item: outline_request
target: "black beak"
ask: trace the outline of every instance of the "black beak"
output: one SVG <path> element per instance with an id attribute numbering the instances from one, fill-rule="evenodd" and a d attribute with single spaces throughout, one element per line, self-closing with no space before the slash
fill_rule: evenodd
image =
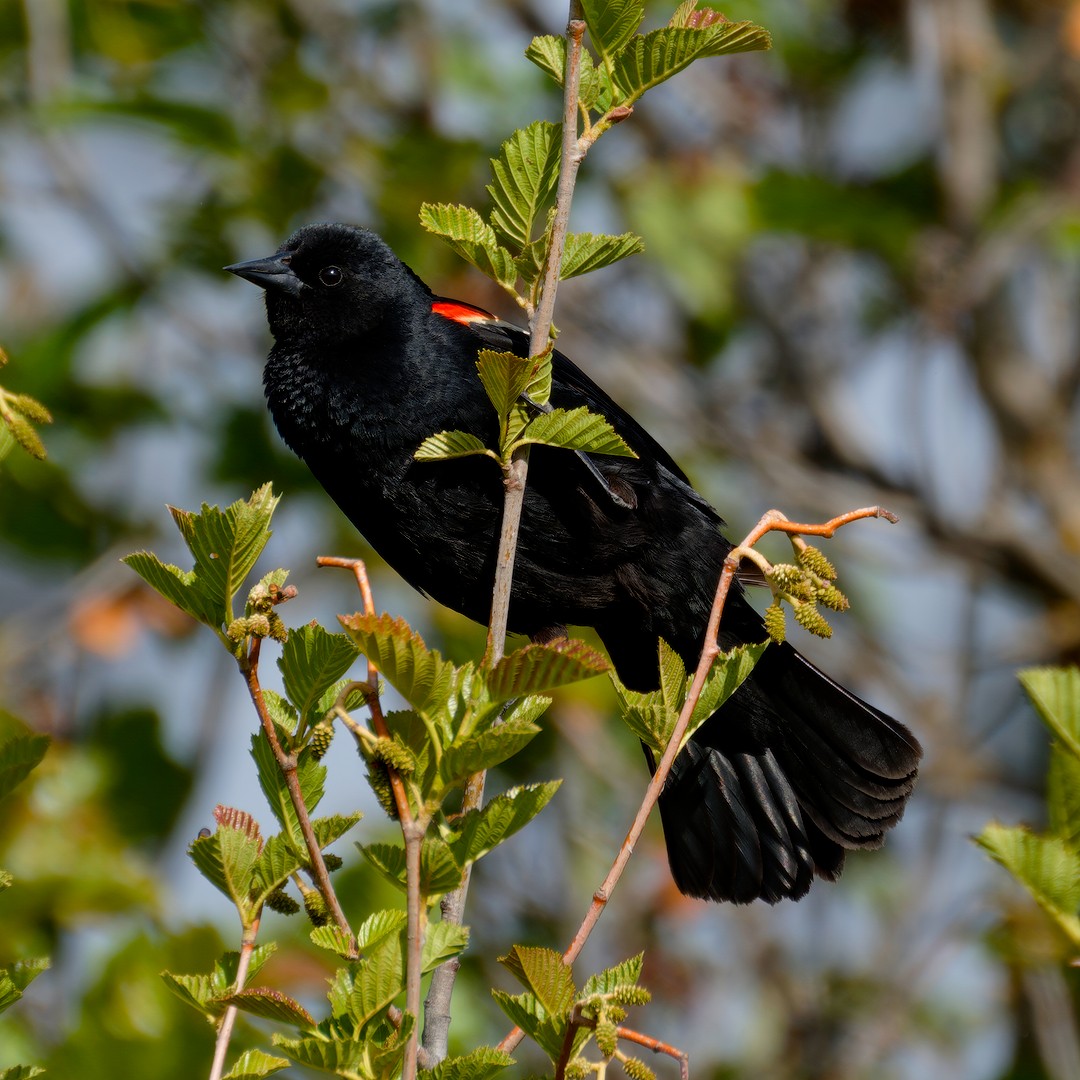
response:
<path id="1" fill-rule="evenodd" d="M 223 268 L 269 291 L 279 291 L 294 296 L 299 294 L 302 283 L 290 266 L 290 256 L 286 254 L 277 254 L 268 258 L 254 260 L 230 265 Z"/>

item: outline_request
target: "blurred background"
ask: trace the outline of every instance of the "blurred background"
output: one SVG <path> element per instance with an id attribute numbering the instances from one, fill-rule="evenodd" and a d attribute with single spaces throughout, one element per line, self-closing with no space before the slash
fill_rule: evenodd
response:
<path id="1" fill-rule="evenodd" d="M 800 905 L 714 907 L 680 898 L 671 885 L 657 827 L 641 846 L 580 967 L 582 972 L 646 949 L 645 980 L 656 1000 L 630 1022 L 690 1052 L 697 1078 L 1080 1078 L 1075 975 L 1055 931 L 969 838 L 990 820 L 1039 822 L 1047 737 L 1014 681 L 1018 666 L 1075 660 L 1080 647 L 1080 1 L 1056 0 L 733 0 L 721 9 L 772 31 L 773 52 L 703 62 L 655 92 L 592 152 L 579 183 L 573 227 L 641 233 L 647 254 L 560 289 L 560 345 L 661 439 L 741 537 L 769 506 L 808 520 L 881 501 L 903 520 L 854 525 L 829 546 L 853 605 L 830 642 L 795 641 L 837 677 L 914 727 L 928 751 L 923 781 L 884 852 L 853 857 L 839 885 L 818 884 Z M 2 808 L 0 861 L 17 879 L 0 901 L 0 961 L 50 952 L 54 966 L 0 1022 L 0 1062 L 39 1062 L 57 1077 L 194 1077 L 207 1071 L 213 1032 L 163 988 L 158 971 L 200 972 L 238 938 L 226 904 L 195 872 L 184 851 L 218 802 L 250 809 L 270 827 L 246 749 L 257 722 L 220 646 L 147 593 L 117 559 L 144 546 L 175 562 L 187 557 L 164 507 L 233 502 L 267 479 L 285 494 L 264 568 L 288 566 L 301 594 L 282 612 L 293 625 L 358 607 L 349 576 L 313 567 L 316 554 L 369 555 L 362 541 L 276 438 L 263 407 L 259 372 L 268 343 L 260 294 L 219 267 L 270 253 L 297 224 L 334 218 L 374 226 L 435 289 L 513 315 L 500 294 L 418 227 L 421 201 L 485 203 L 487 159 L 514 127 L 559 114 L 557 91 L 522 56 L 531 35 L 564 29 L 562 0 L 25 0 L 0 1 L 0 342 L 12 358 L 0 381 L 51 408 L 47 463 L 13 450 L 0 463 L 0 705 L 54 737 L 46 764 Z M 469 907 L 474 942 L 455 996 L 453 1050 L 500 1038 L 507 1028 L 487 989 L 513 986 L 493 960 L 516 941 L 563 947 L 626 830 L 646 777 L 636 741 L 614 721 L 610 687 L 597 680 L 560 700 L 531 749 L 493 782 L 567 777 L 545 816 L 478 867 Z M 331 809 L 363 808 L 368 816 L 339 846 L 346 910 L 391 903 L 350 845 L 388 830 L 342 736 L 329 754 Z M 477 654 L 481 631 L 420 598 L 375 561 L 375 599 L 458 660 Z M 262 934 L 281 943 L 263 978 L 319 1010 L 328 970 L 297 920 L 268 917 Z M 675 0 L 648 4 L 647 28 L 666 21 Z M 267 1043 L 267 1029 L 246 1028 L 238 1045 Z"/>

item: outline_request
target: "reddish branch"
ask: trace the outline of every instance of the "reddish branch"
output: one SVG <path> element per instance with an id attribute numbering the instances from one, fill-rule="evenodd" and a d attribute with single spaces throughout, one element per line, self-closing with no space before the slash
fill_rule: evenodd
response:
<path id="1" fill-rule="evenodd" d="M 666 781 L 711 668 L 720 651 L 717 641 L 720 619 L 739 564 L 746 554 L 763 536 L 772 531 L 780 531 L 790 535 L 810 535 L 829 538 L 842 526 L 863 518 L 880 517 L 895 522 L 897 516 L 880 507 L 874 506 L 851 511 L 822 524 L 793 523 L 777 509 L 766 512 L 740 545 L 732 550 L 724 561 L 705 634 L 705 644 L 687 698 L 638 811 L 608 874 L 594 894 L 592 903 L 574 938 L 563 955 L 563 962 L 569 966 L 576 960 L 601 915 L 629 860 Z M 522 1031 L 515 1027 L 499 1045 L 499 1049 L 510 1053 L 524 1037 Z"/>

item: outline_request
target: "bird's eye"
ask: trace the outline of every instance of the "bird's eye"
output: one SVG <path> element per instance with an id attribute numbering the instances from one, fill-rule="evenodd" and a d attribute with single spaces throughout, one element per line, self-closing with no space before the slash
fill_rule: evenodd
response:
<path id="1" fill-rule="evenodd" d="M 332 265 L 321 269 L 318 274 L 319 281 L 325 286 L 332 287 L 340 284 L 343 278 L 343 272 L 339 267 Z"/>

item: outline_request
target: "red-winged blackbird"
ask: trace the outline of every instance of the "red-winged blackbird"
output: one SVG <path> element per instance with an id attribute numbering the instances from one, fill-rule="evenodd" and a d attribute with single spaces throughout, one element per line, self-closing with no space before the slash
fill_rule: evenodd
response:
<path id="1" fill-rule="evenodd" d="M 488 621 L 503 497 L 500 471 L 483 456 L 421 464 L 413 454 L 425 437 L 442 430 L 466 430 L 495 446 L 497 420 L 476 373 L 477 353 L 486 348 L 528 355 L 527 334 L 471 305 L 437 297 L 372 231 L 335 223 L 300 228 L 273 256 L 226 268 L 265 289 L 269 325 L 275 340 L 263 376 L 268 405 L 281 436 L 382 557 L 420 591 L 479 622 Z M 789 645 L 771 645 L 743 687 L 700 728 L 678 756 L 659 803 L 676 886 L 689 895 L 741 903 L 804 896 L 815 874 L 835 880 L 847 849 L 876 848 L 901 816 L 915 781 L 921 748 L 906 728 L 828 678 Z M 564 355 L 554 352 L 551 405 L 568 409 L 584 405 L 603 415 L 638 455 L 634 460 L 536 446 L 532 453 L 509 617 L 510 630 L 543 640 L 558 636 L 568 624 L 595 627 L 624 685 L 644 691 L 658 686 L 657 640 L 662 636 L 692 669 L 696 665 L 717 580 L 730 544 L 721 536 L 722 521 L 663 448 Z M 720 634 L 722 648 L 765 639 L 761 619 L 737 590 L 727 602 Z"/>

